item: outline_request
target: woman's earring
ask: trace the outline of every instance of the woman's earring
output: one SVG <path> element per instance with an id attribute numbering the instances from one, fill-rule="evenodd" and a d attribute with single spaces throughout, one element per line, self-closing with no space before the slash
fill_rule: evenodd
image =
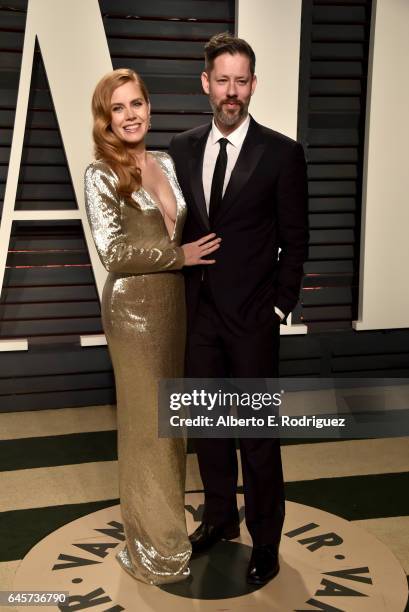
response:
<path id="1" fill-rule="evenodd" d="M 151 129 L 152 125 L 150 118 L 149 119 L 148 130 Z"/>

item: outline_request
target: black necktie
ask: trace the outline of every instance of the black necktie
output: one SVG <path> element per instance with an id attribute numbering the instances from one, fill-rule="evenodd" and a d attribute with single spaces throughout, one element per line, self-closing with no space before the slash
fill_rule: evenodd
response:
<path id="1" fill-rule="evenodd" d="M 219 141 L 220 148 L 216 162 L 212 181 L 210 198 L 209 209 L 209 219 L 211 224 L 214 221 L 215 217 L 220 209 L 223 197 L 223 188 L 225 177 L 227 162 L 227 153 L 226 148 L 229 141 L 225 138 L 221 138 Z"/>

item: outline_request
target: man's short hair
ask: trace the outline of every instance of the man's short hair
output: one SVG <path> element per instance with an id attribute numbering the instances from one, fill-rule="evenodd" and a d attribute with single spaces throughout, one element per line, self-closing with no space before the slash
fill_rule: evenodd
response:
<path id="1" fill-rule="evenodd" d="M 228 31 L 212 36 L 205 46 L 205 68 L 208 74 L 213 69 L 214 61 L 220 54 L 228 53 L 232 55 L 239 54 L 247 56 L 249 60 L 251 74 L 254 75 L 255 71 L 255 64 L 256 60 L 254 51 L 248 43 L 243 39 L 233 36 Z"/>

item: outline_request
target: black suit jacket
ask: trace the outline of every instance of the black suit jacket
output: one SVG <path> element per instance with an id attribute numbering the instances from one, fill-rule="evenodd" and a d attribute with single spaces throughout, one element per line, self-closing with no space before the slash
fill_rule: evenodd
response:
<path id="1" fill-rule="evenodd" d="M 216 263 L 205 267 L 197 266 L 185 267 L 188 324 L 192 323 L 197 306 L 203 268 L 216 307 L 224 323 L 235 333 L 252 332 L 271 325 L 275 305 L 287 316 L 297 303 L 303 272 L 303 263 L 307 256 L 308 237 L 306 164 L 302 146 L 285 136 L 260 125 L 251 118 L 248 131 L 225 193 L 221 207 L 211 228 L 206 209 L 202 180 L 203 155 L 211 124 L 192 129 L 173 138 L 169 151 L 175 163 L 177 176 L 188 206 L 188 213 L 183 235 L 183 243 L 194 241 L 213 230 L 222 240 L 220 249 L 214 253 Z"/>

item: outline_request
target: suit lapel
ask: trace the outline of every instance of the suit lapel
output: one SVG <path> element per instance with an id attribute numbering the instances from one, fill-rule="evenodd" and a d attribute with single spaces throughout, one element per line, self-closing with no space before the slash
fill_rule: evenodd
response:
<path id="1" fill-rule="evenodd" d="M 257 123 L 251 117 L 249 128 L 238 158 L 232 173 L 224 195 L 222 204 L 215 221 L 219 221 L 234 204 L 245 186 L 248 182 L 265 150 L 266 145 L 262 136 L 261 132 Z"/>
<path id="2" fill-rule="evenodd" d="M 209 221 L 204 194 L 202 176 L 204 151 L 206 144 L 207 138 L 211 128 L 211 124 L 204 126 L 204 130 L 192 137 L 191 153 L 189 162 L 191 187 L 194 198 L 193 198 L 196 210 L 202 222 L 207 229 L 210 229 Z"/>

